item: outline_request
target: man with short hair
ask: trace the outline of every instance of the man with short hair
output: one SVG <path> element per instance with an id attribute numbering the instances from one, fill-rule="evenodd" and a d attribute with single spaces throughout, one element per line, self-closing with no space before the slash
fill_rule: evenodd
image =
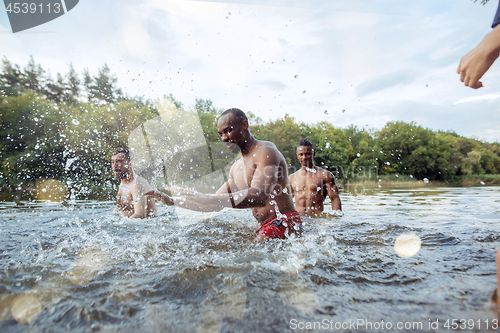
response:
<path id="1" fill-rule="evenodd" d="M 285 238 L 290 234 L 300 234 L 302 227 L 302 220 L 299 213 L 295 211 L 288 178 L 286 161 L 273 143 L 256 139 L 250 134 L 248 119 L 243 111 L 234 108 L 227 110 L 220 116 L 217 127 L 220 138 L 232 152 L 241 151 L 242 157 L 232 165 L 227 182 L 223 184 L 215 194 L 203 194 L 192 191 L 170 189 L 175 193 L 182 195 L 180 199 L 172 199 L 165 194 L 158 191 L 151 191 L 146 194 L 154 197 L 166 204 L 175 205 L 197 211 L 219 211 L 225 207 L 242 208 L 240 209 L 251 208 L 254 216 L 261 225 L 257 233 L 256 241 L 271 238 Z"/>
<path id="2" fill-rule="evenodd" d="M 144 193 L 152 189 L 147 180 L 135 174 L 133 170 L 133 162 L 130 156 L 129 150 L 124 148 L 117 148 L 113 153 L 111 159 L 111 166 L 115 176 L 117 178 L 121 181 L 117 195 L 115 211 L 117 212 L 121 212 L 126 216 L 132 218 L 143 218 L 156 216 L 157 211 L 154 199 L 147 197 Z"/>
<path id="3" fill-rule="evenodd" d="M 341 203 L 334 177 L 330 172 L 314 165 L 314 160 L 315 152 L 312 143 L 307 139 L 301 139 L 297 147 L 296 155 L 302 167 L 288 178 L 291 185 L 295 200 L 295 207 L 298 212 L 303 213 L 321 213 L 324 209 L 324 201 L 328 195 L 331 200 L 332 211 L 338 215 L 338 211 L 341 211 Z"/>

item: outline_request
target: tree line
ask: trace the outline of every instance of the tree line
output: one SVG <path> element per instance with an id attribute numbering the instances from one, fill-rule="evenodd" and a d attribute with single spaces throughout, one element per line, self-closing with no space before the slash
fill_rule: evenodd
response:
<path id="1" fill-rule="evenodd" d="M 39 178 L 49 178 L 61 180 L 70 188 L 83 193 L 93 187 L 106 188 L 113 192 L 116 185 L 109 165 L 110 155 L 114 148 L 127 145 L 129 133 L 149 120 L 157 117 L 159 113 L 154 102 L 140 97 L 126 95 L 118 86 L 117 79 L 105 63 L 99 70 L 97 75 L 93 76 L 86 69 L 79 75 L 70 63 L 67 74 L 56 74 L 54 78 L 31 58 L 26 67 L 22 68 L 3 58 L 0 79 L 0 190 L 22 190 L 30 187 Z M 300 122 L 289 116 L 265 122 L 248 111 L 251 132 L 258 139 L 272 141 L 283 154 L 292 171 L 300 167 L 295 155 L 296 145 L 301 138 L 307 138 L 314 143 L 316 151 L 315 163 L 333 172 L 339 182 L 374 177 L 381 174 L 410 175 L 416 179 L 454 181 L 462 175 L 477 174 L 500 174 L 500 145 L 463 137 L 451 131 L 433 131 L 413 123 L 390 122 L 379 131 L 370 131 L 354 126 L 339 128 L 327 122 L 308 124 Z M 218 118 L 223 110 L 214 106 L 211 100 L 196 99 L 195 104 L 187 107 L 170 95 L 177 108 L 183 108 L 197 113 L 207 142 L 215 142 L 219 140 L 216 126 Z"/>

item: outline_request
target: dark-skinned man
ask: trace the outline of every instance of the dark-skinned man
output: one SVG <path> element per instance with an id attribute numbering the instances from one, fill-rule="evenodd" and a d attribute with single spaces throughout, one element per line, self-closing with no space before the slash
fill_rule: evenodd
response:
<path id="1" fill-rule="evenodd" d="M 228 147 L 233 152 L 241 151 L 242 157 L 232 165 L 227 182 L 223 184 L 215 194 L 203 194 L 193 191 L 174 189 L 169 189 L 182 197 L 173 199 L 165 194 L 156 190 L 145 193 L 152 196 L 168 205 L 174 205 L 197 211 L 219 211 L 226 207 L 245 209 L 251 207 L 253 215 L 261 225 L 257 232 L 256 241 L 271 238 L 285 238 L 290 234 L 299 234 L 302 229 L 302 219 L 294 207 L 288 178 L 286 161 L 273 143 L 256 139 L 250 134 L 248 119 L 243 111 L 234 108 L 227 110 L 220 116 L 217 127 L 220 138 Z"/>
<path id="2" fill-rule="evenodd" d="M 324 208 L 324 201 L 327 195 L 331 200 L 331 205 L 334 215 L 341 215 L 341 203 L 334 177 L 330 172 L 314 165 L 314 159 L 315 153 L 313 145 L 308 139 L 302 139 L 297 146 L 296 156 L 301 164 L 301 169 L 294 173 L 289 178 L 295 200 L 295 207 L 298 212 L 309 214 L 317 214 L 323 212 Z"/>

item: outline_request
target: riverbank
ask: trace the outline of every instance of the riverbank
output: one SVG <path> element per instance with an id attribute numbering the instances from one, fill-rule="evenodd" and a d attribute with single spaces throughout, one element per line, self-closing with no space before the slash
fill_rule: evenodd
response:
<path id="1" fill-rule="evenodd" d="M 500 175 L 496 174 L 468 175 L 458 176 L 448 182 L 442 181 L 429 180 L 425 178 L 420 180 L 406 175 L 380 175 L 375 178 L 363 179 L 356 180 L 356 179 L 347 181 L 342 183 L 345 186 L 350 187 L 358 185 L 372 186 L 376 187 L 380 186 L 399 187 L 422 187 L 427 186 L 430 184 L 435 187 L 444 186 L 471 186 L 494 185 L 500 185 Z"/>
<path id="2" fill-rule="evenodd" d="M 419 180 L 408 175 L 393 175 L 380 175 L 376 177 L 361 179 L 348 180 L 343 182 L 337 179 L 339 189 L 343 189 L 349 191 L 360 186 L 367 188 L 387 187 L 404 188 L 415 188 L 429 186 L 435 187 L 466 186 L 500 185 L 500 175 L 496 174 L 470 175 L 458 176 L 452 181 L 446 182 L 423 179 Z M 46 194 L 57 192 L 60 197 L 62 192 L 66 193 L 66 199 L 87 200 L 114 200 L 117 190 L 117 184 L 110 183 L 100 186 L 94 183 L 84 186 L 68 188 L 61 182 L 57 182 L 59 187 L 56 192 L 53 184 L 44 188 L 38 187 L 39 192 L 48 193 Z M 0 201 L 28 201 L 35 200 L 38 185 L 34 184 L 30 187 L 25 187 L 19 190 L 18 188 L 14 189 L 4 188 L 0 188 Z"/>

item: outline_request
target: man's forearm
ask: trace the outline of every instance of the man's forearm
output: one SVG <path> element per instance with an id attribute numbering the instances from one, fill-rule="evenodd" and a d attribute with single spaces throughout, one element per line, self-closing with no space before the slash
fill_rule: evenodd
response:
<path id="1" fill-rule="evenodd" d="M 342 210 L 340 198 L 337 194 L 333 199 L 331 197 L 331 203 L 332 209 L 333 211 Z"/>
<path id="2" fill-rule="evenodd" d="M 231 208 L 248 208 L 264 206 L 267 202 L 267 196 L 263 195 L 263 191 L 254 188 L 253 189 L 238 191 L 239 192 L 205 195 L 207 194 L 196 194 L 186 195 L 185 198 L 178 199 L 174 199 L 175 205 L 185 208 L 198 211 L 219 211 L 226 207 Z"/>
<path id="3" fill-rule="evenodd" d="M 226 205 L 222 202 L 203 202 L 203 200 L 197 201 L 192 199 L 180 198 L 174 198 L 173 201 L 175 206 L 185 208 L 191 210 L 203 212 L 214 212 L 219 211 L 226 207 L 232 207 L 230 203 Z"/>

